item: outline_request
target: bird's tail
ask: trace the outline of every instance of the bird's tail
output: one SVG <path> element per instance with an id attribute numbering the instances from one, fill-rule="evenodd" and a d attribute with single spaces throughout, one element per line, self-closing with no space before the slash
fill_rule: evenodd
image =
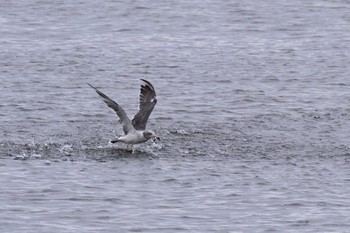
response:
<path id="1" fill-rule="evenodd" d="M 111 143 L 115 143 L 119 142 L 119 139 L 115 139 L 110 141 Z"/>

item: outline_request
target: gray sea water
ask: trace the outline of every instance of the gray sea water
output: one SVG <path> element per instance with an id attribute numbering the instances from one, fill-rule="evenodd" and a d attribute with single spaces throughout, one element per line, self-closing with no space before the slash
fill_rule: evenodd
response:
<path id="1" fill-rule="evenodd" d="M 350 2 L 346 0 L 216 1 L 209 0 L 125 1 L 61 1 L 20 0 L 1 2 L 0 14 L 0 232 L 259 232 L 350 232 L 350 78 Z M 160 142 L 149 142 L 137 146 L 134 154 L 126 152 L 124 144 L 112 145 L 109 140 L 122 133 L 117 117 L 87 84 L 91 83 L 118 102 L 131 117 L 137 111 L 140 78 L 150 80 L 157 90 L 158 102 L 148 124 L 161 138 Z"/>

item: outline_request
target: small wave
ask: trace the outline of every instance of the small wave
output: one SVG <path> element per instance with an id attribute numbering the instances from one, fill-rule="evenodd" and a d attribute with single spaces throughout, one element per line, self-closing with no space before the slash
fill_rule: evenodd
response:
<path id="1" fill-rule="evenodd" d="M 122 28 L 115 31 L 118 32 L 129 32 L 134 30 L 130 28 Z"/>
<path id="2" fill-rule="evenodd" d="M 183 135 L 189 135 L 189 134 L 186 130 L 182 129 L 176 129 L 168 131 L 170 134 Z"/>
<path id="3" fill-rule="evenodd" d="M 132 9 L 137 10 L 145 10 L 150 9 L 148 7 L 144 6 L 137 6 Z"/>
<path id="4" fill-rule="evenodd" d="M 14 160 L 21 160 L 36 159 L 42 159 L 43 156 L 40 154 L 35 153 L 31 154 L 23 153 L 22 154 L 16 155 L 14 158 Z"/>

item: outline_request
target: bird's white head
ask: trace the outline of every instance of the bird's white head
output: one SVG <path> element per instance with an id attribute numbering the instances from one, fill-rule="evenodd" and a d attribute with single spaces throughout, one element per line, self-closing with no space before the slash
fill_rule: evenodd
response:
<path id="1" fill-rule="evenodd" d="M 160 140 L 159 139 L 159 137 L 153 132 L 155 131 L 149 130 L 145 130 L 143 133 L 144 136 L 147 140 L 151 138 L 156 139 Z"/>

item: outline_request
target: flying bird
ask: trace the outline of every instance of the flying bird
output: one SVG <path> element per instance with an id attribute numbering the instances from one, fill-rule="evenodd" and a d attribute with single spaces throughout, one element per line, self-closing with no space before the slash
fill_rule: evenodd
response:
<path id="1" fill-rule="evenodd" d="M 139 110 L 131 121 L 121 106 L 106 95 L 100 91 L 95 87 L 88 83 L 89 86 L 92 87 L 107 105 L 109 107 L 115 111 L 119 118 L 119 123 L 123 126 L 124 135 L 117 138 L 110 142 L 113 143 L 121 142 L 127 144 L 127 150 L 133 151 L 133 145 L 136 144 L 145 142 L 151 139 L 160 140 L 152 130 L 147 130 L 146 127 L 147 122 L 157 102 L 155 89 L 151 83 L 147 80 L 141 79 L 143 82 L 140 89 L 139 102 Z"/>

